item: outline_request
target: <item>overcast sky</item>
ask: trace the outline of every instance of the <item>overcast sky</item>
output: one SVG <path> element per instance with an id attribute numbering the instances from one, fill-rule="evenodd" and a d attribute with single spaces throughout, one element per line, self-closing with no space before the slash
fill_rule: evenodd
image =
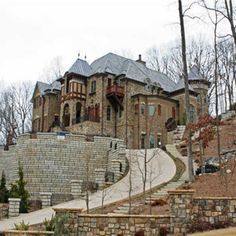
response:
<path id="1" fill-rule="evenodd" d="M 145 54 L 146 50 L 154 45 L 158 47 L 169 42 L 179 37 L 178 15 L 177 0 L 63 0 L 0 0 L 0 27 L 1 31 L 0 44 L 0 80 L 4 80 L 7 83 L 14 83 L 15 81 L 38 80 L 44 69 L 48 66 L 55 57 L 61 57 L 64 70 L 67 70 L 76 59 L 79 51 L 81 59 L 86 55 L 89 63 L 97 58 L 109 52 L 121 54 L 127 51 L 137 59 L 138 54 Z M 187 24 L 187 31 L 191 34 L 197 35 L 201 32 L 206 33 L 207 25 L 198 26 L 197 22 L 191 22 Z"/>

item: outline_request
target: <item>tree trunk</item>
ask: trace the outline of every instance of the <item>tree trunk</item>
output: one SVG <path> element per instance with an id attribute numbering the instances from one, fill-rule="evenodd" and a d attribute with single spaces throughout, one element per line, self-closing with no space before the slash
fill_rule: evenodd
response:
<path id="1" fill-rule="evenodd" d="M 182 55 L 183 71 L 183 77 L 185 85 L 185 99 L 186 115 L 187 121 L 186 123 L 188 131 L 188 143 L 187 147 L 188 163 L 188 177 L 189 181 L 192 181 L 194 177 L 193 174 L 193 169 L 192 150 L 191 131 L 191 130 L 188 126 L 188 125 L 190 122 L 190 101 L 189 92 L 188 75 L 187 68 L 186 49 L 185 31 L 184 22 L 184 18 L 182 6 L 182 1 L 180 0 L 178 0 L 179 10 L 179 14 L 181 33 Z"/>
<path id="2" fill-rule="evenodd" d="M 220 148 L 220 138 L 219 125 L 219 121 L 218 98 L 218 62 L 218 56 L 217 39 L 217 35 L 218 17 L 217 12 L 215 11 L 215 15 L 214 32 L 214 46 L 215 64 L 214 74 L 215 92 L 216 101 L 215 104 L 216 119 L 216 123 L 217 141 L 217 153 L 218 153 L 220 169 L 221 169 L 221 165 Z M 215 2 L 215 10 L 216 8 L 217 7 L 216 5 L 217 3 Z M 221 172 L 222 174 L 222 171 Z"/>

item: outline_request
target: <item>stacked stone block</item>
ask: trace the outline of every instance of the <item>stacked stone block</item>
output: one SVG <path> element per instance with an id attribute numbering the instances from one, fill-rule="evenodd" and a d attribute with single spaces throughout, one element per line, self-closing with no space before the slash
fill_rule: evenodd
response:
<path id="1" fill-rule="evenodd" d="M 82 185 L 83 181 L 81 180 L 71 180 L 71 193 L 74 199 L 81 197 L 83 195 L 82 192 Z"/>
<path id="2" fill-rule="evenodd" d="M 217 223 L 218 222 L 227 222 L 232 224 L 236 223 L 236 198 L 228 197 L 229 198 L 223 197 L 225 198 L 214 197 L 210 197 L 208 198 L 194 198 L 193 203 L 193 212 L 192 210 L 193 219 L 195 219 L 213 224 Z"/>
<path id="3" fill-rule="evenodd" d="M 28 134 L 19 137 L 17 145 L 16 145 L 8 151 L 1 151 L 2 156 L 0 158 L 0 174 L 4 169 L 7 179 L 7 183 L 8 185 L 18 179 L 18 162 L 23 166 L 24 176 L 27 183 L 26 188 L 30 192 L 32 200 L 40 199 L 39 192 L 49 192 L 58 196 L 58 194 L 71 194 L 71 180 L 75 180 L 86 181 L 88 175 L 88 181 L 95 183 L 97 180 L 102 188 L 105 180 L 105 173 L 98 172 L 94 171 L 101 168 L 107 171 L 112 171 L 111 162 L 110 160 L 117 159 L 125 163 L 125 155 L 119 155 L 120 147 L 124 144 L 121 140 L 108 137 L 94 137 L 94 141 L 86 141 L 86 136 L 80 135 L 49 133 L 37 133 L 37 137 L 33 138 Z M 112 152 L 109 152 L 111 142 L 113 142 L 117 149 Z M 64 139 L 59 138 L 63 135 Z"/>
<path id="4" fill-rule="evenodd" d="M 7 204 L 0 204 L 0 220 L 7 217 L 9 209 L 9 205 Z"/>
<path id="5" fill-rule="evenodd" d="M 41 192 L 40 195 L 40 199 L 42 203 L 42 208 L 46 208 L 51 206 L 51 203 L 52 193 L 45 192 Z"/>
<path id="6" fill-rule="evenodd" d="M 10 198 L 8 199 L 9 203 L 9 217 L 14 217 L 19 216 L 20 204 L 21 199 L 17 198 Z"/>
<path id="7" fill-rule="evenodd" d="M 193 199 L 194 190 L 170 190 L 172 191 L 168 191 L 169 195 L 169 201 L 171 212 L 171 231 L 175 234 L 177 234 L 184 235 L 188 226 L 191 221 L 192 217 Z"/>
<path id="8" fill-rule="evenodd" d="M 77 209 L 54 209 L 57 216 L 61 217 L 66 213 L 69 217 L 68 222 L 64 223 L 70 231 L 70 235 L 96 236 L 105 235 L 116 235 L 133 236 L 137 232 L 143 230 L 145 233 L 145 235 L 154 236 L 158 236 L 160 232 L 160 229 L 169 231 L 168 230 L 170 227 L 170 217 L 165 215 L 163 216 L 146 215 L 146 216 L 131 215 L 127 216 L 121 215 L 99 215 L 81 214 L 81 209 L 75 210 Z"/>

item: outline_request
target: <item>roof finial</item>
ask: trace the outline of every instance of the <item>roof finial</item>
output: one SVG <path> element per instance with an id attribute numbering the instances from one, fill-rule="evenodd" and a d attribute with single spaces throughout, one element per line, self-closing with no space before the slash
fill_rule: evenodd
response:
<path id="1" fill-rule="evenodd" d="M 86 61 L 87 58 L 86 53 L 84 58 Z"/>
<path id="2" fill-rule="evenodd" d="M 80 56 L 80 52 L 78 52 L 78 59 Z"/>

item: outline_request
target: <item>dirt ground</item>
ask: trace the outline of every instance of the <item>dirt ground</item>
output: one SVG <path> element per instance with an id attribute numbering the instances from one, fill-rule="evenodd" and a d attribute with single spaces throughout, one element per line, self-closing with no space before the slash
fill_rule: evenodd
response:
<path id="1" fill-rule="evenodd" d="M 188 186 L 196 190 L 196 196 L 202 197 L 206 196 L 215 197 L 236 196 L 236 156 L 234 156 L 229 163 L 225 165 L 225 169 L 231 173 L 225 173 L 221 176 L 219 172 L 208 174 L 203 175 L 205 176 L 196 176 L 194 182 Z M 236 140 L 236 118 L 223 122 L 223 125 L 220 126 L 220 141 L 221 151 L 224 149 L 236 149 L 236 145 L 232 143 Z M 215 137 L 209 144 L 209 145 L 205 150 L 205 159 L 212 156 L 215 157 L 217 156 L 217 138 Z M 196 155 L 194 158 L 197 159 L 200 157 Z"/>
<path id="2" fill-rule="evenodd" d="M 229 228 L 225 229 L 215 230 L 212 231 L 200 233 L 190 234 L 187 235 L 190 236 L 235 236 L 236 234 L 236 228 Z"/>

